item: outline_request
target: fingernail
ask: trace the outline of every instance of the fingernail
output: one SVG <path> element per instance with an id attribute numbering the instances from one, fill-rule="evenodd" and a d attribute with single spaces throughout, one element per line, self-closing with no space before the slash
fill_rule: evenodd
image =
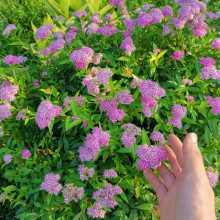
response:
<path id="1" fill-rule="evenodd" d="M 189 138 L 190 141 L 196 144 L 197 142 L 197 135 L 194 133 L 190 133 Z"/>

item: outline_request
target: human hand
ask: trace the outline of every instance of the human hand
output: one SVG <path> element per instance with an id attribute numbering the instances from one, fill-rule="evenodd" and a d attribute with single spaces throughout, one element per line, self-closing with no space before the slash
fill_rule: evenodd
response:
<path id="1" fill-rule="evenodd" d="M 163 181 L 163 184 L 158 177 L 149 170 L 144 170 L 144 175 L 155 191 L 157 195 L 160 208 L 160 220 L 216 220 L 215 209 L 215 196 L 206 174 L 201 154 L 197 144 L 197 137 L 195 133 L 188 133 L 182 143 L 176 135 L 172 134 L 168 135 L 168 141 L 171 147 L 171 148 L 167 145 L 164 147 L 168 155 L 168 162 L 172 169 L 172 171 L 163 163 L 156 169 L 160 175 Z"/>

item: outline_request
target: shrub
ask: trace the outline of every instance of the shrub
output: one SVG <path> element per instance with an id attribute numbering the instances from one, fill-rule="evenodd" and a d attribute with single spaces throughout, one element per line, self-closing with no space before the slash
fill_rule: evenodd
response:
<path id="1" fill-rule="evenodd" d="M 91 19 L 83 12 L 76 12 L 74 23 L 68 24 L 58 19 L 54 25 L 45 25 L 37 29 L 35 37 L 46 44 L 45 49 L 34 54 L 32 46 L 26 45 L 24 54 L 8 54 L 1 59 L 0 110 L 0 139 L 2 148 L 0 150 L 1 176 L 1 217 L 8 219 L 15 217 L 25 219 L 84 219 L 95 217 L 110 219 L 158 219 L 157 201 L 154 191 L 143 176 L 141 169 L 156 168 L 167 156 L 163 147 L 170 133 L 174 133 L 182 140 L 188 132 L 196 132 L 199 138 L 199 146 L 203 155 L 211 185 L 215 186 L 217 178 L 217 157 L 219 150 L 219 86 L 220 74 L 218 58 L 219 54 L 218 47 L 211 45 L 218 37 L 220 19 L 218 14 L 208 12 L 204 3 L 195 0 L 193 6 L 181 0 L 163 8 L 155 8 L 151 5 L 146 5 L 142 9 L 127 11 L 125 1 L 110 0 L 110 4 L 118 8 L 112 20 L 103 21 L 104 17 L 94 14 Z M 6 40 L 18 32 L 17 28 L 5 36 Z M 93 22 L 99 27 L 88 32 Z M 14 45 L 22 46 L 22 39 Z M 218 202 L 215 207 L 219 210 Z M 26 60 L 25 54 L 29 54 Z M 217 195 L 218 191 L 214 188 Z"/>

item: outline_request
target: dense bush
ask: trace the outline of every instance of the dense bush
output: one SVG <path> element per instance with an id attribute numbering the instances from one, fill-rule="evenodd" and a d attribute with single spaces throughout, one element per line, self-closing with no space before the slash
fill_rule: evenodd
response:
<path id="1" fill-rule="evenodd" d="M 217 172 L 219 147 L 219 91 L 220 70 L 219 59 L 219 14 L 207 12 L 205 4 L 196 0 L 192 4 L 181 1 L 159 9 L 148 5 L 138 10 L 127 11 L 124 2 L 111 0 L 111 4 L 117 5 L 116 16 L 110 15 L 101 18 L 96 14 L 89 18 L 86 11 L 74 12 L 75 22 L 67 25 L 60 16 L 54 25 L 44 25 L 36 30 L 36 39 L 46 43 L 45 49 L 34 54 L 31 46 L 26 43 L 25 48 L 30 58 L 26 59 L 26 54 L 9 54 L 1 59 L 0 103 L 0 165 L 1 179 L 0 198 L 1 218 L 10 219 L 14 217 L 24 219 L 86 219 L 96 215 L 109 219 L 159 219 L 156 196 L 150 185 L 143 176 L 141 169 L 157 167 L 167 156 L 162 144 L 167 143 L 167 136 L 173 132 L 182 140 L 188 132 L 196 132 L 199 138 L 199 146 L 204 158 L 205 168 L 212 167 Z M 19 30 L 12 25 L 2 32 L 6 40 Z M 215 187 L 217 212 L 219 208 L 219 189 Z M 157 156 L 142 155 L 150 148 Z M 212 179 L 212 170 L 209 168 L 209 178 Z M 22 46 L 22 38 L 15 45 Z M 106 195 L 100 200 L 100 194 Z"/>

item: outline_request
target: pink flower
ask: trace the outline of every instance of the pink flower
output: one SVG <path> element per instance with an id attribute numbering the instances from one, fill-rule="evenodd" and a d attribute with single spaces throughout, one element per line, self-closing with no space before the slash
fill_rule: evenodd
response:
<path id="1" fill-rule="evenodd" d="M 109 79 L 113 74 L 111 71 L 104 69 L 99 71 L 98 72 L 97 77 L 100 83 L 103 85 L 107 84 Z"/>
<path id="2" fill-rule="evenodd" d="M 79 199 L 82 199 L 84 193 L 84 189 L 83 187 L 79 187 L 73 186 L 73 183 L 69 184 L 65 184 L 63 189 L 62 194 L 63 194 L 65 203 L 67 204 L 72 200 L 76 202 L 78 202 Z"/>
<path id="3" fill-rule="evenodd" d="M 38 108 L 36 115 L 36 121 L 40 129 L 44 129 L 45 127 L 49 127 L 51 123 L 51 119 L 52 121 L 57 115 L 62 114 L 62 108 L 58 106 L 54 105 L 49 101 L 42 101 Z"/>
<path id="4" fill-rule="evenodd" d="M 49 194 L 53 194 L 58 195 L 59 192 L 62 188 L 61 184 L 58 183 L 59 178 L 60 180 L 60 176 L 59 174 L 55 175 L 52 173 L 50 173 L 46 175 L 45 178 L 44 182 L 41 184 L 41 188 L 42 190 L 46 190 Z"/>
<path id="5" fill-rule="evenodd" d="M 215 187 L 218 181 L 219 175 L 217 171 L 213 173 L 213 169 L 214 170 L 212 167 L 209 167 L 206 173 L 208 177 L 211 187 Z"/>
<path id="6" fill-rule="evenodd" d="M 35 34 L 36 40 L 43 40 L 51 34 L 50 30 L 54 29 L 55 28 L 51 25 L 47 24 L 43 26 L 39 28 L 38 28 Z"/>
<path id="7" fill-rule="evenodd" d="M 26 111 L 27 110 L 23 109 L 17 114 L 16 119 L 17 120 L 25 120 L 26 116 Z"/>
<path id="8" fill-rule="evenodd" d="M 27 158 L 29 158 L 31 154 L 29 150 L 27 149 L 25 149 L 22 153 L 22 159 Z"/>
<path id="9" fill-rule="evenodd" d="M 5 156 L 4 155 L 3 159 L 7 165 L 8 164 L 12 161 L 12 155 L 10 154 Z"/>
<path id="10" fill-rule="evenodd" d="M 10 110 L 11 106 L 10 103 L 7 103 L 0 105 L 0 122 L 6 118 L 7 118 L 11 117 L 11 113 Z"/>
<path id="11" fill-rule="evenodd" d="M 220 52 L 220 38 L 216 38 L 212 43 L 211 46 L 215 49 L 219 50 Z"/>
<path id="12" fill-rule="evenodd" d="M 125 91 L 120 92 L 114 96 L 115 101 L 116 100 L 119 99 L 119 102 L 122 104 L 129 104 L 134 101 L 134 100 L 127 90 L 123 90 Z"/>
<path id="13" fill-rule="evenodd" d="M 0 86 L 0 99 L 2 99 L 6 102 L 11 102 L 15 100 L 15 94 L 17 94 L 18 88 L 19 90 L 18 86 L 12 85 L 13 84 L 9 81 L 4 81 Z"/>
<path id="14" fill-rule="evenodd" d="M 220 97 L 218 97 L 214 99 L 212 97 L 208 96 L 207 95 L 206 99 L 208 103 L 212 106 L 212 112 L 215 116 L 216 115 L 220 114 Z"/>
<path id="15" fill-rule="evenodd" d="M 2 34 L 5 35 L 11 34 L 10 33 L 10 31 L 16 29 L 16 26 L 13 24 L 9 24 L 4 30 Z"/>
<path id="16" fill-rule="evenodd" d="M 112 169 L 108 169 L 110 170 L 105 170 L 103 176 L 105 178 L 116 178 L 117 177 L 117 173 Z"/>
<path id="17" fill-rule="evenodd" d="M 76 66 L 78 69 L 82 69 L 86 67 L 89 62 L 91 61 L 94 54 L 94 52 L 91 48 L 87 47 L 82 47 L 79 51 L 78 49 L 74 50 L 70 57 L 71 62 L 76 62 Z"/>
<path id="18" fill-rule="evenodd" d="M 176 60 L 180 60 L 180 57 L 181 59 L 184 55 L 184 51 L 178 51 L 174 52 L 171 56 L 172 59 Z"/>
<path id="19" fill-rule="evenodd" d="M 91 207 L 87 209 L 87 214 L 92 217 L 95 218 L 104 218 L 106 211 L 102 210 L 102 206 L 98 203 L 93 207 Z"/>
<path id="20" fill-rule="evenodd" d="M 156 141 L 160 141 L 158 142 L 164 143 L 164 138 L 162 133 L 158 131 L 155 131 L 151 133 L 150 139 Z"/>
<path id="21" fill-rule="evenodd" d="M 194 101 L 194 97 L 190 96 L 185 96 L 185 99 L 186 97 L 188 101 Z"/>
<path id="22" fill-rule="evenodd" d="M 168 156 L 165 149 L 161 146 L 155 146 L 153 145 L 149 147 L 145 144 L 143 144 L 143 145 L 139 147 L 137 151 L 137 155 L 141 158 L 137 163 L 137 167 L 140 169 L 146 170 L 150 168 L 156 168 L 161 165 L 162 160 L 164 160 L 168 159 Z"/>

